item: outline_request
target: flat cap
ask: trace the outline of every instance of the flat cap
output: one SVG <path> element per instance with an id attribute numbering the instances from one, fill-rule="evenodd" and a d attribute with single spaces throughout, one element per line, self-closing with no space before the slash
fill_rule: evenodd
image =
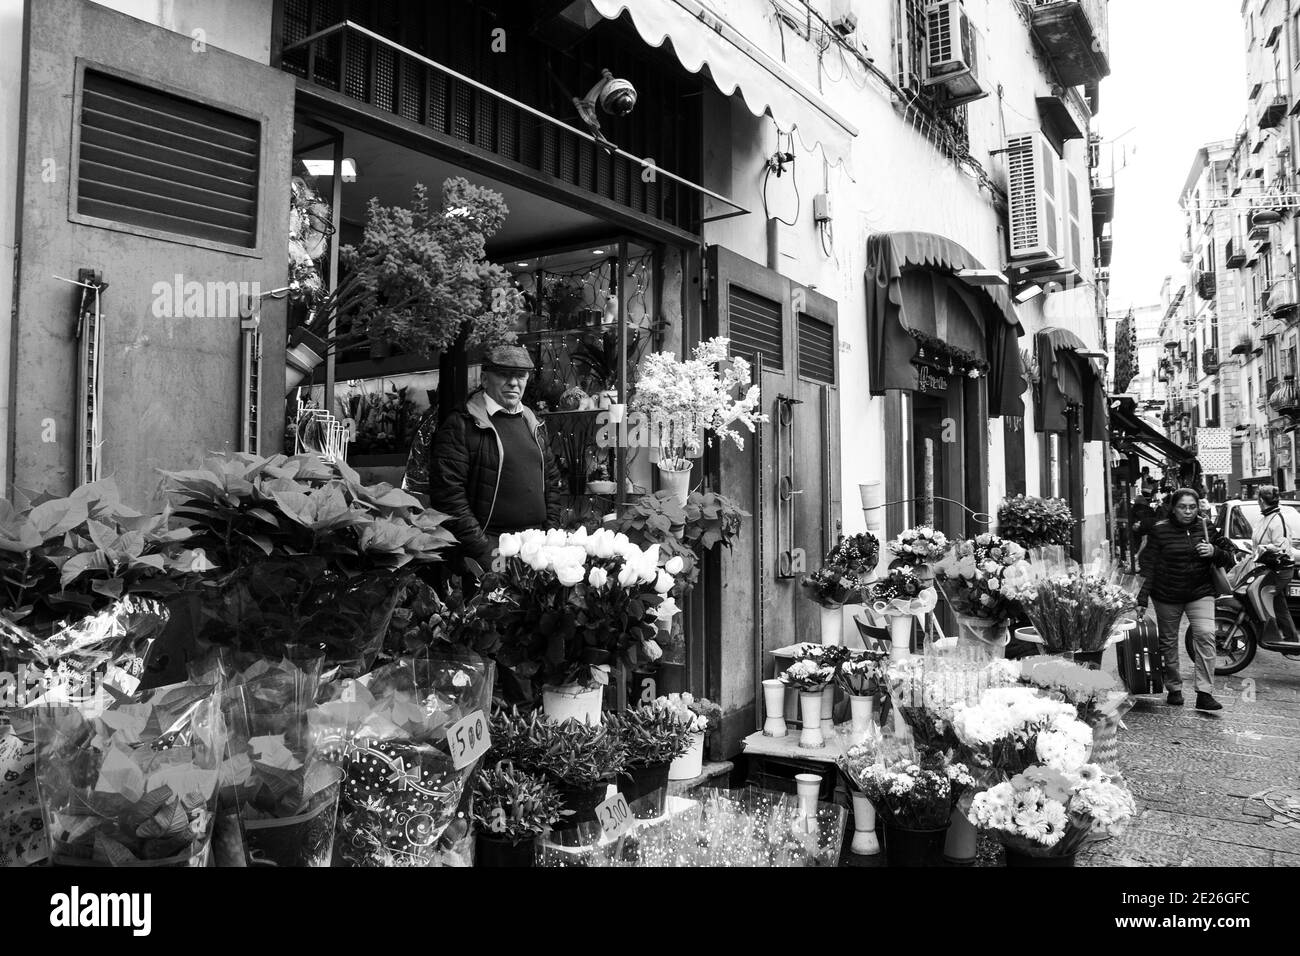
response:
<path id="1" fill-rule="evenodd" d="M 521 346 L 515 345 L 499 345 L 488 350 L 482 362 L 482 367 L 487 370 L 508 371 L 525 371 L 530 372 L 535 370 L 535 366 L 527 350 Z"/>

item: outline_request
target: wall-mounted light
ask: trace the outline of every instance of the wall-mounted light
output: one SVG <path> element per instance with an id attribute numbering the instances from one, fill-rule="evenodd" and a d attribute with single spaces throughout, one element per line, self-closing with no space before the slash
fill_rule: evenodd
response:
<path id="1" fill-rule="evenodd" d="M 1008 285 L 1007 277 L 1001 271 L 990 269 L 962 269 L 955 272 L 956 277 L 962 279 L 966 284 L 976 286 L 1003 286 Z"/>
<path id="2" fill-rule="evenodd" d="M 334 173 L 334 161 L 330 159 L 304 159 L 303 163 L 309 173 L 314 176 L 332 177 Z M 342 182 L 355 182 L 358 174 L 357 167 L 354 159 L 345 157 L 342 161 Z"/>
<path id="3" fill-rule="evenodd" d="M 1019 304 L 1023 304 L 1043 294 L 1044 290 L 1041 286 L 1035 283 L 1030 283 L 1018 287 L 1014 293 L 1014 299 Z"/>

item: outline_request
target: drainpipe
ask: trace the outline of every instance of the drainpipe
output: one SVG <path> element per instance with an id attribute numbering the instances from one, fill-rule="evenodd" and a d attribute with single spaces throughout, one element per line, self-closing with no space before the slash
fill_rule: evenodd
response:
<path id="1" fill-rule="evenodd" d="M 1296 119 L 1289 113 L 1295 97 L 1294 70 L 1298 51 L 1294 49 L 1293 26 L 1294 0 L 1286 0 L 1284 30 L 1286 41 L 1286 61 L 1285 65 L 1288 107 L 1287 122 L 1290 144 L 1290 154 L 1288 160 L 1288 179 L 1289 191 L 1294 193 L 1297 188 L 1296 165 L 1300 157 L 1297 152 L 1300 147 L 1300 138 L 1298 134 Z M 1292 209 L 1293 240 L 1294 244 L 1292 278 L 1293 288 L 1300 292 L 1300 210 Z"/>

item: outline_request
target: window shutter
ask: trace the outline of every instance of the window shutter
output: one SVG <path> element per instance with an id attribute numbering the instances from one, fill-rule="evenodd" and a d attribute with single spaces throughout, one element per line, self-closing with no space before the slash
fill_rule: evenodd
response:
<path id="1" fill-rule="evenodd" d="M 762 354 L 764 368 L 768 370 L 784 370 L 784 351 L 782 307 L 779 302 L 757 295 L 741 286 L 733 284 L 729 287 L 728 304 L 728 319 L 732 353 L 753 361 L 755 354 Z"/>
<path id="2" fill-rule="evenodd" d="M 835 342 L 834 329 L 831 324 L 809 316 L 801 314 L 798 318 L 798 376 L 829 385 L 835 385 Z"/>

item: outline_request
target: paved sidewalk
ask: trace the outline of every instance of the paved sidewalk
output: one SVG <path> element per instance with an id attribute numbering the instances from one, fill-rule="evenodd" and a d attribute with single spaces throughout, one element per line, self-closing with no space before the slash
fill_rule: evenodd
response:
<path id="1" fill-rule="evenodd" d="M 1183 655 L 1184 707 L 1167 707 L 1163 696 L 1140 697 L 1119 734 L 1119 764 L 1134 793 L 1140 813 L 1124 836 L 1090 847 L 1077 858 L 1081 866 L 1300 866 L 1300 661 L 1262 650 L 1248 668 L 1234 676 L 1216 679 L 1216 697 L 1225 707 L 1217 713 L 1196 712 L 1192 666 Z M 1114 672 L 1114 654 L 1107 654 L 1107 670 Z"/>

